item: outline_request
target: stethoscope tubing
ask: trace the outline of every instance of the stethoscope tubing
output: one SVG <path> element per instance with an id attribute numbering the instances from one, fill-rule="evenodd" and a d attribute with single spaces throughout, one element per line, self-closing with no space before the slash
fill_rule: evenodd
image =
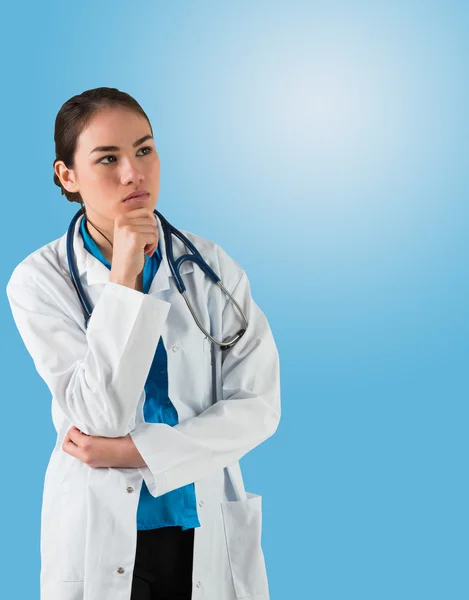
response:
<path id="1" fill-rule="evenodd" d="M 198 327 L 208 339 L 220 346 L 220 350 L 226 350 L 232 347 L 244 334 L 248 325 L 247 319 L 239 304 L 227 290 L 218 276 L 205 261 L 198 250 L 191 241 L 172 225 L 155 208 L 154 214 L 158 216 L 161 222 L 164 235 L 168 263 L 179 291 L 182 295 Z M 244 328 L 240 329 L 232 338 L 226 341 L 220 341 L 214 338 L 203 326 L 188 297 L 186 289 L 179 270 L 181 264 L 187 260 L 191 260 L 196 263 L 213 282 L 218 285 L 234 304 L 242 317 Z M 77 274 L 73 246 L 73 236 L 76 222 L 83 212 L 81 207 L 71 220 L 67 234 L 67 257 L 71 278 L 82 306 L 85 319 L 85 327 L 86 329 L 93 310 Z M 178 259 L 174 259 L 172 240 L 172 234 L 176 235 L 193 254 L 183 254 Z"/>

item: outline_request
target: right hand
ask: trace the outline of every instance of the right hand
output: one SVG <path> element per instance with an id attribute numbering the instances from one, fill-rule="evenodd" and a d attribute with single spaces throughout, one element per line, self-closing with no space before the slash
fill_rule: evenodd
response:
<path id="1" fill-rule="evenodd" d="M 117 278 L 129 281 L 134 281 L 143 269 L 145 261 L 144 255 L 152 256 L 158 246 L 158 230 L 156 218 L 152 209 L 145 207 L 139 207 L 117 216 L 114 221 L 113 249 L 111 270 L 112 278 Z"/>

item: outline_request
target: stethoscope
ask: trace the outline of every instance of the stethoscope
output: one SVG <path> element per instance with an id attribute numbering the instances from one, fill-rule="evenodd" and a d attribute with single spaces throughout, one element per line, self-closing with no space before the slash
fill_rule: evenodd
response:
<path id="1" fill-rule="evenodd" d="M 187 237 L 174 227 L 155 209 L 153 213 L 159 217 L 164 234 L 168 262 L 177 286 L 185 301 L 198 327 L 210 340 L 219 345 L 221 350 L 226 350 L 232 347 L 244 334 L 248 324 L 245 314 L 237 302 L 224 286 L 218 276 L 204 260 L 198 250 Z M 244 329 L 240 329 L 232 339 L 222 342 L 215 339 L 206 331 L 188 299 L 186 289 L 179 270 L 180 265 L 187 260 L 191 260 L 196 263 L 214 283 L 218 285 L 235 305 L 240 313 L 244 323 Z M 86 296 L 78 276 L 75 261 L 73 245 L 73 239 L 76 221 L 83 213 L 82 207 L 72 218 L 67 234 L 67 256 L 71 278 L 81 303 L 84 312 L 86 329 L 93 310 Z M 173 255 L 172 234 L 177 236 L 193 254 L 185 254 L 175 260 Z"/>

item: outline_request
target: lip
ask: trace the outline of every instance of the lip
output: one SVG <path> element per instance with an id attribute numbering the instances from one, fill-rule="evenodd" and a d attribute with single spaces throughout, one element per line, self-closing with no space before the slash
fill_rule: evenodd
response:
<path id="1" fill-rule="evenodd" d="M 144 198 L 142 197 L 148 196 L 148 192 L 145 190 L 135 190 L 126 196 L 123 200 L 124 201 L 126 201 L 130 199 L 131 198 L 136 198 L 134 199 L 140 198 Z"/>

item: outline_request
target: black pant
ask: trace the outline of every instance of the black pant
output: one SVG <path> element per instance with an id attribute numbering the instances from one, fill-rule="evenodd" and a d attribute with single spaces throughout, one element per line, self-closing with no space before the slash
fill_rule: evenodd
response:
<path id="1" fill-rule="evenodd" d="M 193 551 L 194 543 L 194 528 L 183 530 L 178 526 L 173 526 L 147 530 L 137 530 L 137 543 L 131 595 L 131 600 L 191 600 L 192 592 Z"/>

